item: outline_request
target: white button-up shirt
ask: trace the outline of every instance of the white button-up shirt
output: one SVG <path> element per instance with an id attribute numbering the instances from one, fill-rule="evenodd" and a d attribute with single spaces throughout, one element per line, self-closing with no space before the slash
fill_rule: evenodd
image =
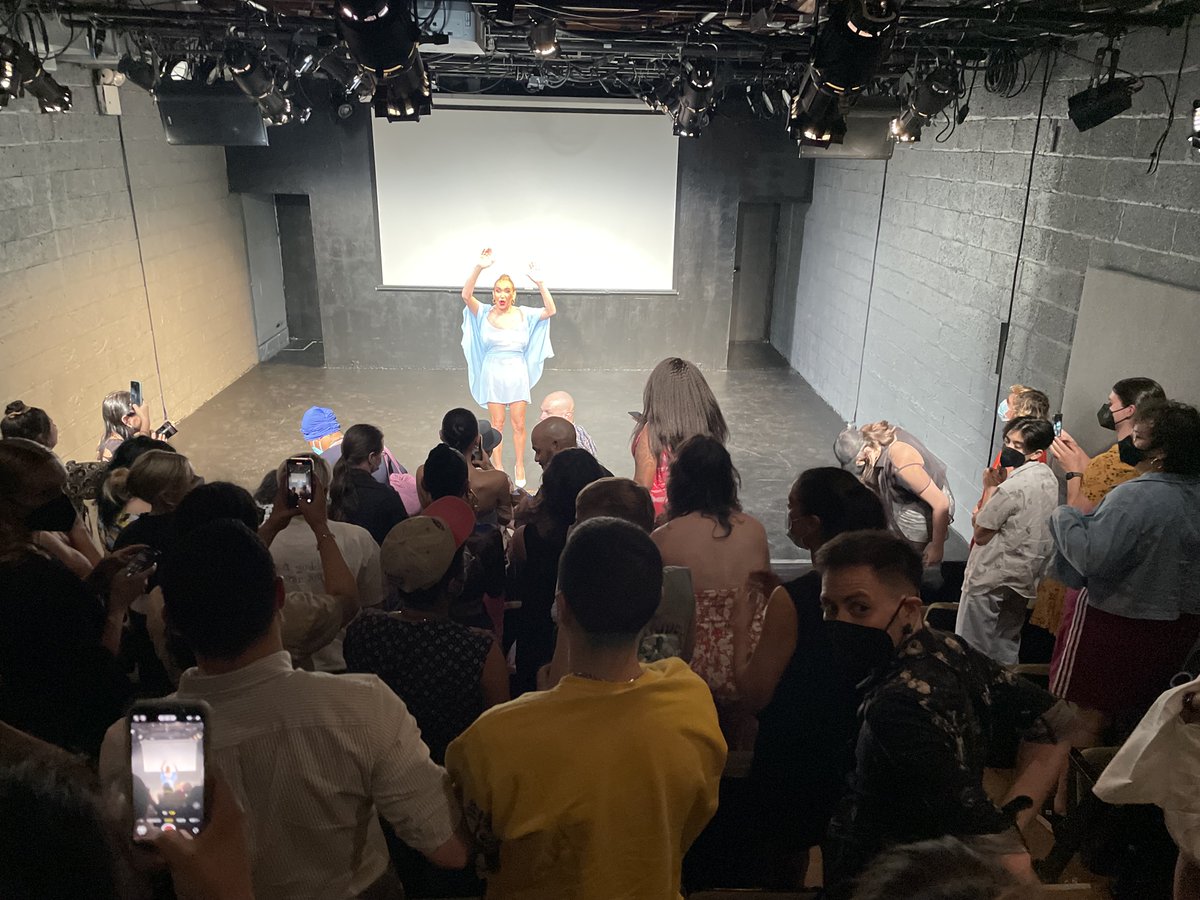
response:
<path id="1" fill-rule="evenodd" d="M 1013 471 L 976 515 L 975 525 L 998 533 L 986 544 L 973 546 L 968 560 L 964 577 L 964 591 L 980 593 L 1006 587 L 1029 599 L 1033 598 L 1055 548 L 1048 519 L 1058 503 L 1058 480 L 1048 465 L 1040 462 L 1028 462 Z"/>
<path id="2" fill-rule="evenodd" d="M 445 771 L 431 760 L 417 725 L 402 701 L 374 675 L 332 675 L 294 670 L 288 652 L 279 652 L 226 675 L 204 675 L 194 668 L 184 672 L 175 698 L 207 700 L 212 710 L 207 728 L 208 758 L 229 783 L 245 812 L 248 849 L 256 900 L 339 900 L 356 896 L 386 872 L 388 855 L 376 814 L 385 817 L 404 841 L 419 851 L 432 852 L 452 837 L 460 815 Z M 101 755 L 101 778 L 129 791 L 129 736 L 124 719 L 108 730 Z"/>

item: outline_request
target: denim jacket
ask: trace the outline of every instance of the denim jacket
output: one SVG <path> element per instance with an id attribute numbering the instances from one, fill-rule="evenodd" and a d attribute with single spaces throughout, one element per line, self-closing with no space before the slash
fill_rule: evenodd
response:
<path id="1" fill-rule="evenodd" d="M 1106 612 L 1128 618 L 1173 621 L 1183 614 L 1200 614 L 1200 478 L 1166 473 L 1148 473 L 1115 487 L 1090 516 L 1068 506 L 1060 506 L 1052 513 L 1050 522 L 1058 556 L 1056 567 L 1066 575 L 1073 573 L 1088 587 L 1088 603 Z"/>

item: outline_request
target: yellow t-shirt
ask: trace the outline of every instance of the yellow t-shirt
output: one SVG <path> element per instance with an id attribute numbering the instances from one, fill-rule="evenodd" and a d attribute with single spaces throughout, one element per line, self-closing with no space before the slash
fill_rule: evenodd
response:
<path id="1" fill-rule="evenodd" d="M 618 684 L 568 676 L 550 691 L 528 694 L 486 712 L 447 748 L 446 765 L 460 793 L 467 823 L 474 833 L 488 866 L 488 897 L 532 900 L 672 900 L 679 897 L 682 856 L 717 809 L 719 781 L 727 753 L 709 688 L 683 661 L 673 658 L 642 666 L 645 673 L 634 682 Z"/>

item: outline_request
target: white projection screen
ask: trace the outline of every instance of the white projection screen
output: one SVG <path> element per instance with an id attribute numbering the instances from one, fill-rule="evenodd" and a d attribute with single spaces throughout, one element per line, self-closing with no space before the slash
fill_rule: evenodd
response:
<path id="1" fill-rule="evenodd" d="M 497 263 L 480 278 L 480 291 L 489 291 L 496 276 L 509 272 L 522 292 L 533 287 L 524 274 L 534 260 L 553 289 L 637 291 L 672 290 L 678 143 L 665 116 L 612 112 L 467 109 L 437 106 L 433 114 L 416 123 L 373 119 L 374 156 L 383 285 L 395 287 L 460 287 L 484 247 L 493 247 Z"/>

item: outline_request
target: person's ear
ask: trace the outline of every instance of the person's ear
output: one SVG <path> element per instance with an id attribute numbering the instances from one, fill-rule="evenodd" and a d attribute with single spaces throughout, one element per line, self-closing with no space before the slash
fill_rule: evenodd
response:
<path id="1" fill-rule="evenodd" d="M 280 613 L 285 605 L 286 589 L 283 578 L 276 576 L 275 581 L 275 591 L 274 608 L 276 613 Z"/>
<path id="2" fill-rule="evenodd" d="M 570 629 L 574 628 L 574 619 L 567 601 L 561 590 L 558 590 L 555 595 L 554 601 L 556 609 L 559 627 Z"/>
<path id="3" fill-rule="evenodd" d="M 902 618 L 904 622 L 901 631 L 903 637 L 908 637 L 923 626 L 923 619 L 924 609 L 922 600 L 919 596 L 905 597 L 903 603 Z"/>

